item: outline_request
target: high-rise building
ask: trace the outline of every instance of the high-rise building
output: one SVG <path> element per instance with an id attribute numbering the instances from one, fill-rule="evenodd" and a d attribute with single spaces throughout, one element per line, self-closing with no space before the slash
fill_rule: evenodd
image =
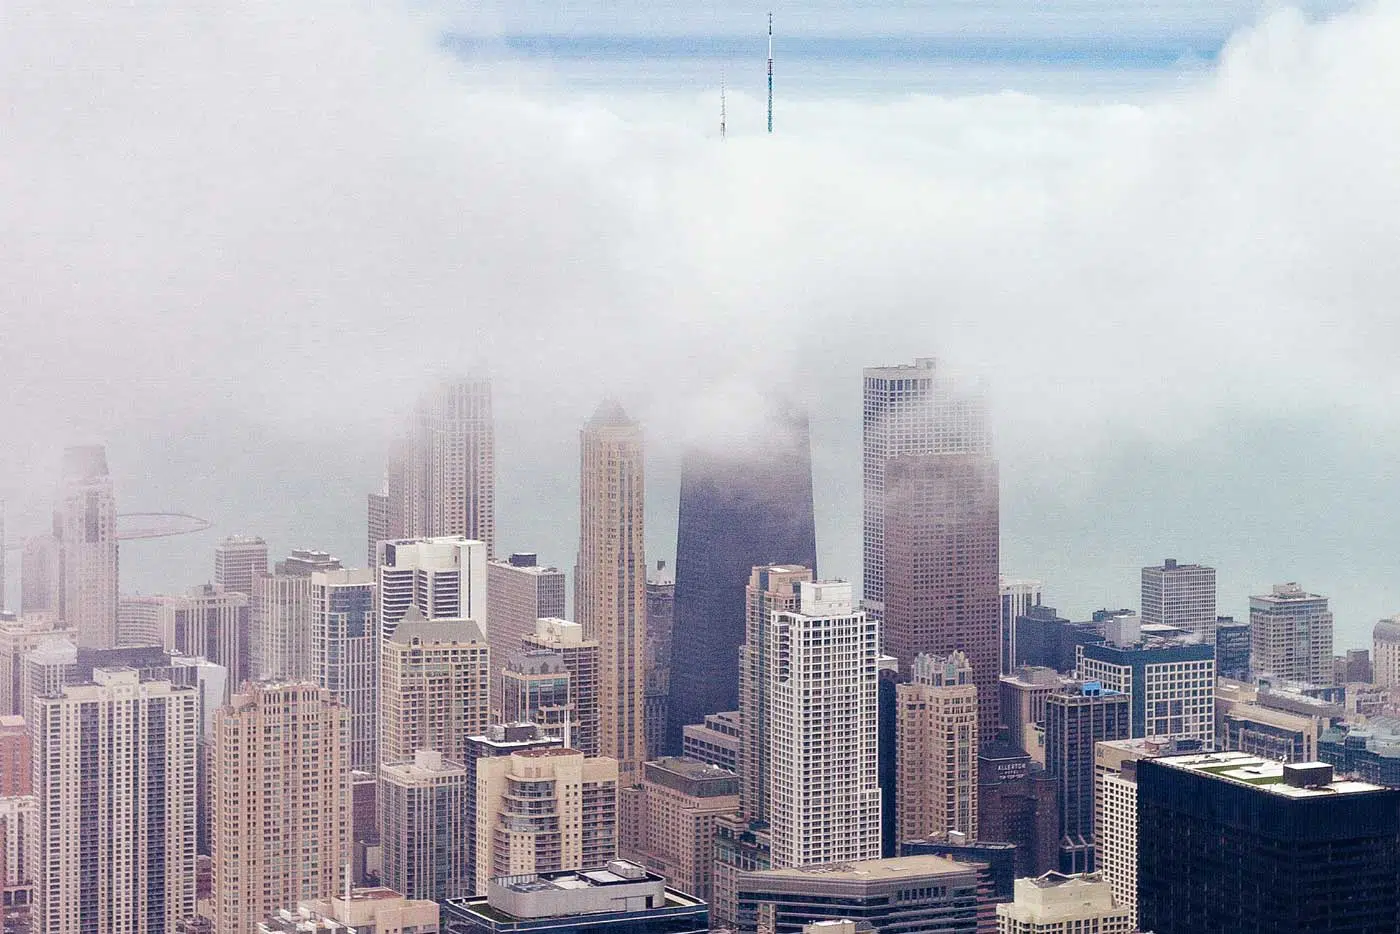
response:
<path id="1" fill-rule="evenodd" d="M 55 517 L 55 533 L 59 542 L 61 576 L 59 616 L 75 632 L 79 646 L 109 647 L 117 644 L 118 546 L 115 499 L 104 448 L 100 446 L 68 447 L 64 452 L 60 495 Z"/>
<path id="2" fill-rule="evenodd" d="M 790 612 L 800 609 L 799 584 L 814 580 L 813 570 L 806 567 L 791 565 L 769 565 L 753 568 L 746 591 L 745 640 L 740 649 L 740 737 L 738 759 L 741 782 L 741 807 L 750 820 L 767 821 L 771 752 L 771 736 L 768 721 L 768 692 L 771 681 L 770 626 L 774 612 Z"/>
<path id="3" fill-rule="evenodd" d="M 1054 777 L 1033 761 L 1026 752 L 1008 743 L 999 741 L 984 745 L 979 756 L 978 818 L 980 839 L 990 841 L 1005 841 L 1015 845 L 1015 876 L 1020 877 L 1037 875 L 1055 868 L 1059 863 L 1059 846 L 1058 785 Z"/>
<path id="4" fill-rule="evenodd" d="M 383 635 L 387 639 L 412 606 L 426 619 L 472 619 L 488 634 L 490 628 L 487 594 L 487 546 L 482 542 L 458 536 L 381 542 L 377 564 L 379 593 L 378 612 Z"/>
<path id="5" fill-rule="evenodd" d="M 494 559 L 487 563 L 487 615 L 491 624 L 486 632 L 491 648 L 493 671 L 491 694 L 491 709 L 500 712 L 503 703 L 500 681 L 495 675 L 520 648 L 524 637 L 535 632 L 536 621 L 541 618 L 563 618 L 566 614 L 566 575 L 557 568 L 540 566 L 535 553 L 516 552 L 507 559 Z"/>
<path id="6" fill-rule="evenodd" d="M 463 762 L 467 737 L 482 734 L 489 722 L 488 689 L 490 677 L 490 650 L 477 624 L 471 620 L 423 619 L 413 606 L 381 647 L 379 759 L 386 762 L 411 761 L 417 749 L 432 749 L 454 762 Z"/>
<path id="7" fill-rule="evenodd" d="M 644 540 L 645 478 L 641 424 L 630 419 L 616 402 L 603 402 L 580 432 L 580 539 L 575 577 L 575 611 L 586 638 L 599 643 L 599 752 L 617 760 L 626 780 L 635 777 L 646 754 L 644 711 L 644 673 L 646 594 L 646 564 Z M 698 656 L 691 664 L 704 664 Z"/>
<path id="8" fill-rule="evenodd" d="M 477 891 L 486 890 L 489 879 L 504 876 L 599 867 L 616 857 L 618 762 L 608 757 L 586 757 L 575 749 L 535 748 L 505 756 L 476 759 L 475 867 Z"/>
<path id="9" fill-rule="evenodd" d="M 248 594 L 236 591 L 224 591 L 207 584 L 191 589 L 184 595 L 125 596 L 120 599 L 121 613 L 117 645 L 127 647 L 159 645 L 166 652 L 204 658 L 227 669 L 230 693 L 252 676 L 251 657 L 251 611 Z"/>
<path id="10" fill-rule="evenodd" d="M 1400 791 L 1359 782 L 1334 780 L 1332 766 L 1321 763 L 1283 764 L 1236 752 L 1144 759 L 1137 767 L 1138 812 L 1138 910 L 1141 929 L 1167 934 L 1255 931 L 1306 932 L 1393 931 L 1400 922 Z"/>
<path id="11" fill-rule="evenodd" d="M 21 559 L 21 584 L 20 607 L 21 615 L 47 613 L 59 617 L 61 601 L 61 562 L 58 540 L 54 535 L 45 533 L 25 539 Z"/>
<path id="12" fill-rule="evenodd" d="M 507 723 L 529 722 L 537 725 L 544 733 L 564 740 L 566 728 L 569 733 L 567 745 L 572 746 L 575 727 L 578 717 L 571 699 L 571 674 L 561 653 L 550 650 L 519 650 L 506 662 L 499 675 L 499 688 L 502 698 L 500 722 Z"/>
<path id="13" fill-rule="evenodd" d="M 483 542 L 489 555 L 495 548 L 495 491 L 494 432 L 490 380 L 465 378 L 440 381 L 419 398 L 412 421 L 391 454 L 385 493 L 387 520 L 376 531 L 385 531 L 381 540 L 423 537 L 459 536 Z"/>
<path id="14" fill-rule="evenodd" d="M 819 920 L 850 920 L 869 923 L 878 931 L 929 932 L 935 934 L 977 934 L 981 879 L 987 870 L 932 854 L 884 859 L 852 861 L 742 873 L 738 879 L 737 930 L 743 934 L 800 934 L 806 925 Z"/>
<path id="15" fill-rule="evenodd" d="M 367 494 L 367 565 L 374 566 L 378 558 L 378 547 L 380 542 L 396 537 L 391 530 L 389 494 L 386 490 Z"/>
<path id="16" fill-rule="evenodd" d="M 478 795 L 482 787 L 480 782 L 481 764 L 484 760 L 509 757 L 514 754 L 537 749 L 564 748 L 559 739 L 544 735 L 535 724 L 490 725 L 483 735 L 470 737 L 466 741 L 467 754 L 464 763 L 467 773 L 468 796 L 467 801 L 468 813 L 467 832 L 460 845 L 467 862 L 467 875 L 474 887 L 477 876 Z"/>
<path id="17" fill-rule="evenodd" d="M 211 771 L 213 791 L 213 921 L 218 934 L 255 934 L 258 922 L 304 900 L 327 897 L 341 889 L 350 858 L 349 712 L 326 690 L 305 682 L 253 683 L 217 713 Z"/>
<path id="18" fill-rule="evenodd" d="M 1333 620 L 1326 597 L 1306 592 L 1295 583 L 1273 585 L 1271 594 L 1250 596 L 1250 621 L 1252 637 L 1252 665 L 1256 674 L 1321 685 L 1330 684 L 1332 678 Z"/>
<path id="19" fill-rule="evenodd" d="M 369 569 L 315 571 L 310 576 L 311 618 L 310 659 L 311 681 L 326 690 L 345 708 L 348 716 L 348 768 L 374 772 L 378 767 L 377 741 L 379 670 L 381 642 L 375 619 L 375 573 Z"/>
<path id="20" fill-rule="evenodd" d="M 1131 738 L 1130 695 L 1105 690 L 1095 682 L 1073 683 L 1049 696 L 1046 703 L 1046 770 L 1056 779 L 1059 820 L 1061 871 L 1084 872 L 1094 870 L 1094 806 L 1095 746 L 1100 742 Z"/>
<path id="21" fill-rule="evenodd" d="M 1058 616 L 1054 607 L 1042 605 L 1030 607 L 1015 623 L 1015 651 L 1018 666 L 1047 667 L 1062 673 L 1072 672 L 1077 661 L 1078 646 L 1104 641 L 1103 624 L 1095 620 L 1074 621 Z"/>
<path id="22" fill-rule="evenodd" d="M 739 711 L 726 711 L 705 716 L 704 723 L 687 725 L 683 731 L 683 743 L 684 757 L 711 764 L 721 768 L 741 774 L 741 760 L 742 732 Z"/>
<path id="23" fill-rule="evenodd" d="M 1144 624 L 1170 626 L 1193 633 L 1206 643 L 1214 643 L 1217 619 L 1216 612 L 1216 572 L 1214 568 L 1195 564 L 1180 564 L 1176 559 L 1168 558 L 1159 566 L 1141 568 L 1141 617 Z"/>
<path id="24" fill-rule="evenodd" d="M 723 427 L 730 437 L 708 439 L 687 449 L 682 457 L 676 569 L 675 611 L 667 743 L 671 753 L 681 748 L 683 726 L 700 722 L 705 715 L 739 708 L 738 650 L 745 639 L 745 587 L 755 566 L 789 564 L 817 568 L 808 416 L 801 408 L 759 406 Z"/>
<path id="25" fill-rule="evenodd" d="M 654 571 L 648 578 L 646 592 L 646 633 L 644 695 L 644 717 L 646 728 L 648 760 L 659 758 L 664 754 L 669 715 L 669 702 L 675 614 L 675 575 L 666 568 L 666 561 L 658 561 Z"/>
<path id="26" fill-rule="evenodd" d="M 235 591 L 251 596 L 253 592 L 253 581 L 268 573 L 268 544 L 260 537 L 232 536 L 227 538 L 215 548 L 214 586 L 225 591 Z"/>
<path id="27" fill-rule="evenodd" d="M 601 659 L 599 643 L 593 639 L 585 639 L 580 624 L 557 618 L 542 618 L 536 622 L 535 633 L 522 638 L 522 647 L 528 651 L 549 651 L 561 656 L 569 676 L 569 694 L 572 713 L 570 747 L 580 750 L 586 755 L 597 755 L 600 747 L 600 707 Z"/>
<path id="28" fill-rule="evenodd" d="M 1000 674 L 999 496 L 997 463 L 987 454 L 903 454 L 885 459 L 883 467 L 883 629 L 885 651 L 899 659 L 901 671 L 907 673 L 916 655 L 926 653 L 942 656 L 962 650 L 971 664 L 978 691 L 980 736 L 991 739 L 999 726 L 997 682 Z"/>
<path id="29" fill-rule="evenodd" d="M 140 682 L 136 671 L 98 669 L 91 684 L 66 686 L 61 694 L 37 698 L 34 708 L 33 741 L 35 790 L 40 814 L 34 861 L 37 929 L 50 934 L 85 934 L 91 932 L 165 933 L 196 912 L 196 748 L 199 732 L 198 702 L 195 690 L 159 681 Z"/>
<path id="30" fill-rule="evenodd" d="M 1065 679 L 1052 668 L 1021 666 L 999 680 L 999 711 L 1003 727 L 1008 731 L 1010 741 L 1043 766 L 1044 762 L 1043 743 L 1046 699 L 1063 684 Z"/>
<path id="31" fill-rule="evenodd" d="M 1098 682 L 1106 689 L 1130 696 L 1131 738 L 1160 737 L 1195 740 L 1207 747 L 1213 745 L 1216 731 L 1215 708 L 1216 677 L 1214 647 L 1210 643 L 1149 637 L 1128 645 L 1106 642 L 1081 647 L 1078 674 L 1082 680 Z"/>
<path id="32" fill-rule="evenodd" d="M 0 797 L 20 796 L 32 794 L 32 764 L 30 740 L 25 718 L 17 715 L 0 715 Z"/>
<path id="33" fill-rule="evenodd" d="M 1400 614 L 1377 622 L 1373 628 L 1373 672 L 1374 682 L 1380 687 L 1391 687 L 1400 686 Z"/>
<path id="34" fill-rule="evenodd" d="M 22 692 L 22 661 L 25 656 L 43 644 L 58 638 L 71 638 L 71 631 L 55 632 L 55 619 L 46 613 L 14 619 L 0 619 L 0 714 L 17 714 L 29 718 L 33 715 L 26 705 L 27 697 Z"/>
<path id="35" fill-rule="evenodd" d="M 917 358 L 913 365 L 866 368 L 863 375 L 864 606 L 877 620 L 883 617 L 886 585 L 885 526 L 886 464 L 890 458 L 904 454 L 956 454 L 990 456 L 991 444 L 984 403 L 980 396 L 962 393 L 932 358 Z"/>
<path id="36" fill-rule="evenodd" d="M 469 863 L 463 842 L 468 839 L 467 823 L 469 816 L 467 770 L 463 764 L 446 759 L 436 750 L 418 749 L 408 761 L 383 763 L 380 767 L 377 799 L 380 817 L 383 870 L 382 877 L 385 886 L 412 899 L 440 900 L 473 894 L 476 881 L 467 875 Z"/>
<path id="37" fill-rule="evenodd" d="M 367 934 L 439 934 L 440 906 L 431 899 L 410 899 L 387 887 L 354 887 L 347 892 L 301 902 L 293 908 L 283 908 L 257 926 L 256 934 L 352 934 L 363 931 Z"/>
<path id="38" fill-rule="evenodd" d="M 1091 931 L 1101 934 L 1130 934 L 1136 929 L 1128 909 L 1118 902 L 1109 883 L 1097 874 L 1064 875 L 1058 872 L 1050 872 L 1035 878 L 1016 879 L 1014 901 L 996 905 L 998 934 L 1080 934 Z"/>
<path id="39" fill-rule="evenodd" d="M 1038 580 L 1010 579 L 1003 577 L 1000 582 L 1001 611 L 1000 616 L 1001 674 L 1009 674 L 1017 667 L 1015 639 L 1016 635 L 1015 621 L 1026 614 L 1029 609 L 1041 605 L 1043 583 Z"/>
<path id="40" fill-rule="evenodd" d="M 1233 617 L 1217 617 L 1215 642 L 1217 675 L 1223 678 L 1229 678 L 1237 680 L 1249 680 L 1251 665 L 1252 637 L 1249 621 L 1236 622 Z"/>
<path id="41" fill-rule="evenodd" d="M 738 777 L 732 772 L 687 758 L 665 758 L 644 764 L 642 781 L 619 794 L 638 797 L 633 807 L 618 809 L 636 816 L 630 823 L 631 833 L 623 833 L 618 848 L 623 857 L 638 862 L 665 876 L 675 887 L 707 901 L 712 898 L 716 820 L 720 817 L 735 812 L 738 807 Z"/>
<path id="42" fill-rule="evenodd" d="M 288 558 L 276 563 L 273 574 L 254 578 L 251 605 L 250 663 L 253 677 L 259 680 L 304 680 L 312 678 L 311 649 L 314 609 L 311 597 L 311 574 L 316 571 L 341 570 L 341 562 L 324 551 L 294 550 Z"/>
<path id="43" fill-rule="evenodd" d="M 897 722 L 897 781 L 896 804 L 897 841 L 913 840 L 956 831 L 978 839 L 977 795 L 978 791 L 978 697 L 971 667 L 964 653 L 956 652 L 944 659 L 921 654 L 914 659 L 911 682 L 896 686 Z"/>
<path id="44" fill-rule="evenodd" d="M 32 794 L 0 797 L 0 896 L 3 900 L 3 918 L 5 927 L 20 932 L 32 930 L 35 870 L 34 861 L 39 822 L 38 797 Z"/>
<path id="45" fill-rule="evenodd" d="M 878 783 L 877 694 L 878 624 L 855 607 L 852 584 L 842 581 L 800 582 L 799 610 L 775 612 L 769 631 L 770 675 L 767 700 L 770 747 L 769 808 L 774 867 L 806 866 L 815 863 L 876 858 L 881 850 L 881 797 Z"/>

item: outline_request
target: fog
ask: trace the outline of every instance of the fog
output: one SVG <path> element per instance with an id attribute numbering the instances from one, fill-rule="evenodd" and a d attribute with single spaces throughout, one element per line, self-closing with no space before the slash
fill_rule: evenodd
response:
<path id="1" fill-rule="evenodd" d="M 1222 612 L 1244 612 L 1244 596 L 1285 579 L 1332 596 L 1340 645 L 1361 644 L 1376 616 L 1400 611 L 1396 398 L 1400 129 L 1400 6 L 1282 8 L 1181 2 L 1108 27 L 1235 31 L 1210 72 L 1186 84 L 1118 99 L 1068 98 L 1026 88 L 1000 93 L 809 94 L 781 100 L 777 134 L 761 134 L 763 100 L 742 85 L 729 98 L 731 136 L 716 139 L 716 86 L 657 96 L 628 85 L 581 94 L 536 62 L 465 63 L 442 50 L 443 31 L 705 31 L 696 16 L 655 23 L 583 3 L 561 22 L 542 4 L 408 12 L 238 3 L 182 15 L 160 5 L 44 4 L 0 11 L 0 205 L 0 487 L 13 539 L 43 527 L 63 444 L 106 442 L 122 510 L 179 508 L 214 520 L 210 533 L 122 547 L 126 589 L 175 590 L 208 578 L 215 541 L 232 532 L 264 534 L 276 551 L 317 546 L 363 561 L 363 493 L 378 486 L 386 436 L 419 389 L 438 373 L 489 372 L 497 395 L 500 542 L 571 569 L 577 523 L 577 428 L 603 395 L 615 395 L 649 430 L 649 549 L 665 558 L 674 547 L 677 448 L 684 438 L 715 432 L 755 394 L 791 393 L 811 406 L 822 570 L 859 576 L 859 368 L 933 354 L 991 395 L 1003 468 L 1004 570 L 1047 580 L 1047 600 L 1070 612 L 1136 603 L 1136 568 L 1169 555 L 1219 566 Z M 877 32 L 915 16 L 909 3 L 862 27 L 832 5 L 812 4 L 794 32 Z M 1029 36 L 1054 26 L 1007 1 L 981 8 L 975 23 L 1024 23 Z M 1102 4 L 1065 3 L 1062 33 L 1084 34 Z"/>

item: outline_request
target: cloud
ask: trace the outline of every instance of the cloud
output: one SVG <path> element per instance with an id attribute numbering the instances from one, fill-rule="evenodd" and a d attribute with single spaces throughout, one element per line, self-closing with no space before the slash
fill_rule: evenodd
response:
<path id="1" fill-rule="evenodd" d="M 576 89 L 530 65 L 487 70 L 450 59 L 437 41 L 450 19 L 245 2 L 197 13 L 73 2 L 10 11 L 0 23 L 0 201 L 9 213 L 0 240 L 0 492 L 32 527 L 46 509 L 50 467 L 68 440 L 103 439 L 128 454 L 126 491 L 149 500 L 174 487 L 191 507 L 296 545 L 359 541 L 358 489 L 373 483 L 385 430 L 432 374 L 483 368 L 494 376 L 503 450 L 503 519 L 552 546 L 552 559 L 567 566 L 573 533 L 574 429 L 605 394 L 645 420 L 659 459 L 657 503 L 673 502 L 670 447 L 725 400 L 778 391 L 801 394 L 813 408 L 828 567 L 858 568 L 858 368 L 935 352 L 992 393 L 1008 472 L 1086 504 L 1102 479 L 1094 460 L 1121 444 L 1183 449 L 1229 424 L 1332 417 L 1365 433 L 1395 429 L 1398 201 L 1399 10 L 1390 2 L 1319 22 L 1285 10 L 1234 36 L 1212 76 L 1121 103 L 1020 94 L 784 98 L 777 135 L 760 134 L 763 101 L 732 94 L 729 142 L 715 140 L 712 92 L 672 93 L 659 100 L 634 87 Z M 284 483 L 325 507 L 319 516 L 264 494 Z M 653 546 L 665 550 L 663 510 Z"/>

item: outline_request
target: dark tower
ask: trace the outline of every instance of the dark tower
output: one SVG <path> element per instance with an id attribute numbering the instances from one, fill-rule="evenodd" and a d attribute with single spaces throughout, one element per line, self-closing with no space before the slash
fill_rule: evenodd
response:
<path id="1" fill-rule="evenodd" d="M 738 653 L 745 636 L 745 588 L 755 565 L 792 564 L 817 569 L 808 418 L 803 410 L 787 410 L 773 413 L 739 443 L 690 447 L 682 461 L 667 749 L 679 754 L 683 725 L 701 722 L 706 714 L 738 709 Z"/>

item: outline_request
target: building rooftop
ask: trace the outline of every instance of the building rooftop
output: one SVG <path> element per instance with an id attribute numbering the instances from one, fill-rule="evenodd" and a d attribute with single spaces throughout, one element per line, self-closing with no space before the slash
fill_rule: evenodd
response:
<path id="1" fill-rule="evenodd" d="M 1163 757 L 1152 760 L 1157 764 L 1180 771 L 1185 771 L 1255 788 L 1284 797 L 1295 798 L 1312 798 L 1386 791 L 1383 787 L 1365 782 L 1335 779 L 1332 765 L 1318 762 L 1289 764 L 1266 759 L 1243 752 L 1221 752 L 1216 753 Z"/>
<path id="2" fill-rule="evenodd" d="M 762 870 L 754 874 L 769 878 L 810 879 L 818 877 L 834 881 L 861 882 L 872 882 L 948 874 L 965 874 L 968 870 L 967 865 L 942 856 L 922 855 L 860 861 L 819 864 L 781 869 Z"/>

